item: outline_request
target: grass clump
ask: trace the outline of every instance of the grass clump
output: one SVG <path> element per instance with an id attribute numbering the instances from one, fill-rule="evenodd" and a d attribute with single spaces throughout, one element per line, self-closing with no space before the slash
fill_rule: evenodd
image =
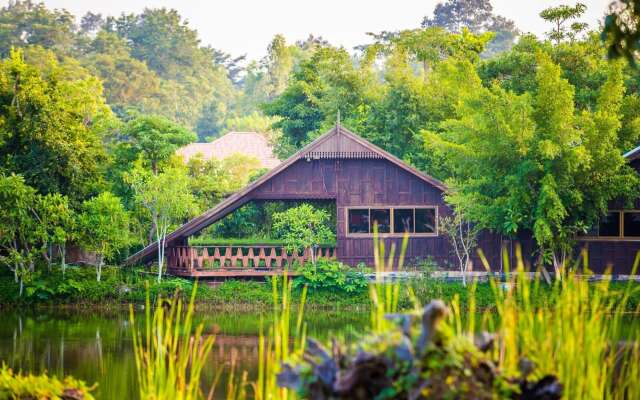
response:
<path id="1" fill-rule="evenodd" d="M 200 383 L 200 377 L 214 343 L 214 336 L 203 334 L 204 325 L 200 324 L 193 329 L 193 314 L 196 289 L 195 285 L 188 305 L 184 311 L 182 298 L 177 296 L 170 300 L 159 299 L 153 314 L 149 295 L 146 302 L 144 331 L 137 330 L 133 306 L 130 307 L 130 320 L 132 328 L 133 342 L 140 398 L 152 400 L 195 400 L 204 398 Z M 210 389 L 212 394 L 215 387 L 215 382 Z"/>

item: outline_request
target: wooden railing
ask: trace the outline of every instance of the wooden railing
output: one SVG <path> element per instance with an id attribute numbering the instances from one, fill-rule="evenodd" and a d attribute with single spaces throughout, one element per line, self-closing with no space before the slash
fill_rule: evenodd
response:
<path id="1" fill-rule="evenodd" d="M 295 251 L 287 251 L 283 246 L 263 245 L 237 246 L 179 246 L 166 248 L 168 271 L 187 273 L 194 271 L 237 270 L 264 270 L 281 269 L 287 267 L 292 267 L 296 264 L 302 265 L 311 258 L 311 252 L 308 248 L 302 252 Z M 318 247 L 316 251 L 316 258 L 335 259 L 335 247 Z"/>

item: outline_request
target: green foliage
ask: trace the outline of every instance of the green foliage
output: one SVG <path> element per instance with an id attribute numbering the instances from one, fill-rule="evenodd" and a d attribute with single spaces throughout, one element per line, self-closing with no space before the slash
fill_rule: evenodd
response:
<path id="1" fill-rule="evenodd" d="M 199 203 L 200 209 L 207 210 L 229 195 L 241 189 L 248 184 L 251 176 L 261 168 L 261 164 L 259 160 L 254 157 L 248 156 L 241 154 L 234 154 L 221 160 L 214 158 L 205 160 L 198 154 L 190 158 L 187 164 L 188 173 L 190 178 L 190 184 L 192 192 Z"/>
<path id="2" fill-rule="evenodd" d="M 303 204 L 301 205 L 273 215 L 273 234 L 275 238 L 282 239 L 287 249 L 291 251 L 298 251 L 312 249 L 312 259 L 315 263 L 315 247 L 324 242 L 335 241 L 335 235 L 328 226 L 329 218 L 329 214 L 322 210 L 316 209 L 309 204 Z"/>
<path id="3" fill-rule="evenodd" d="M 60 65 L 52 53 L 44 52 L 37 63 L 26 63 L 22 51 L 16 50 L 0 63 L 0 107 L 3 111 L 0 126 L 0 168 L 23 175 L 27 183 L 42 193 L 61 193 L 76 201 L 81 200 L 98 188 L 102 180 L 100 163 L 105 160 L 105 151 L 101 141 L 105 126 L 111 118 L 111 113 L 102 96 L 102 87 L 99 80 L 85 73 L 78 76 L 69 76 L 69 67 Z"/>
<path id="4" fill-rule="evenodd" d="M 426 16 L 422 22 L 422 27 L 441 27 L 451 32 L 459 32 L 465 28 L 474 33 L 490 32 L 494 32 L 495 36 L 487 45 L 487 49 L 483 55 L 487 58 L 510 49 L 515 38 L 519 33 L 513 21 L 499 15 L 494 15 L 492 5 L 489 0 L 450 0 L 437 4 L 434 9 L 432 18 Z"/>
<path id="5" fill-rule="evenodd" d="M 82 203 L 82 211 L 78 218 L 79 230 L 79 242 L 84 248 L 97 254 L 98 259 L 96 267 L 97 281 L 100 281 L 101 277 L 102 267 L 105 259 L 109 259 L 128 244 L 129 237 L 129 217 L 119 198 L 108 192 L 105 192 Z"/>
<path id="6" fill-rule="evenodd" d="M 441 124 L 442 133 L 426 133 L 430 149 L 444 153 L 448 169 L 451 173 L 450 184 L 453 189 L 447 197 L 449 202 L 482 227 L 511 236 L 526 230 L 532 231 L 541 249 L 542 261 L 554 261 L 555 266 L 562 263 L 572 249 L 572 241 L 576 234 L 586 229 L 605 211 L 609 201 L 620 198 L 632 198 L 637 192 L 638 176 L 630 170 L 617 147 L 617 137 L 620 126 L 620 107 L 624 91 L 620 66 L 611 65 L 607 83 L 601 88 L 595 111 L 575 113 L 573 86 L 561 76 L 561 70 L 544 52 L 537 53 L 536 92 L 519 95 L 506 91 L 496 85 L 466 94 L 457 108 L 457 117 Z"/>
<path id="7" fill-rule="evenodd" d="M 640 2 L 633 0 L 620 0 L 618 8 L 612 8 L 609 14 L 605 16 L 603 30 L 601 34 L 601 39 L 606 45 L 609 58 L 615 59 L 623 57 L 632 65 L 636 67 L 636 61 L 637 57 L 636 50 L 640 41 L 640 32 L 638 22 L 640 19 Z"/>
<path id="8" fill-rule="evenodd" d="M 86 400 L 92 400 L 95 398 L 90 394 L 94 387 L 88 387 L 84 382 L 68 376 L 61 380 L 55 377 L 50 377 L 45 374 L 41 375 L 26 375 L 19 373 L 14 373 L 14 371 L 3 364 L 0 370 L 0 398 L 5 399 L 23 400 L 34 399 L 42 399 L 59 400 L 73 398 L 80 398 Z"/>
<path id="9" fill-rule="evenodd" d="M 545 9 L 540 12 L 540 17 L 545 20 L 553 24 L 553 29 L 547 34 L 550 39 L 556 41 L 557 45 L 563 40 L 567 38 L 574 40 L 577 34 L 586 29 L 586 24 L 577 22 L 572 23 L 568 28 L 564 25 L 569 21 L 579 18 L 586 12 L 586 5 L 577 2 L 574 6 L 562 5 Z"/>
<path id="10" fill-rule="evenodd" d="M 41 244 L 37 221 L 35 219 L 36 204 L 37 198 L 34 189 L 24 183 L 24 179 L 18 175 L 12 175 L 8 176 L 0 175 L 0 215 L 0 247 L 3 251 L 0 255 L 0 262 L 9 268 L 13 273 L 16 282 L 20 281 L 20 295 L 22 294 L 23 282 L 34 269 L 35 260 L 40 249 Z"/>
<path id="11" fill-rule="evenodd" d="M 69 11 L 62 9 L 49 10 L 44 4 L 30 1 L 11 1 L 0 10 L 0 56 L 5 57 L 9 55 L 12 48 L 33 45 L 43 46 L 64 54 L 70 54 L 74 48 L 76 43 L 74 17 Z"/>
<path id="12" fill-rule="evenodd" d="M 337 293 L 357 294 L 366 292 L 368 285 L 368 280 L 365 274 L 365 268 L 355 269 L 339 262 L 323 259 L 319 259 L 315 265 L 308 263 L 298 268 L 296 272 L 302 274 L 293 280 L 294 287 L 301 288 L 307 286 L 312 294 L 316 291 L 327 291 Z"/>
<path id="13" fill-rule="evenodd" d="M 195 210 L 195 200 L 189 189 L 190 182 L 185 168 L 181 166 L 167 168 L 159 174 L 152 174 L 137 165 L 126 177 L 126 181 L 130 184 L 134 192 L 135 201 L 147 211 L 152 223 L 152 227 L 158 247 L 158 282 L 162 277 L 164 262 L 165 241 L 170 229 L 183 221 L 183 219 L 193 214 Z"/>
<path id="14" fill-rule="evenodd" d="M 127 139 L 120 144 L 129 148 L 134 154 L 141 155 L 145 161 L 149 163 L 154 174 L 158 173 L 160 168 L 160 164 L 169 160 L 178 148 L 196 140 L 196 135 L 182 127 L 163 117 L 157 116 L 141 116 L 129 122 L 125 128 L 123 133 Z"/>

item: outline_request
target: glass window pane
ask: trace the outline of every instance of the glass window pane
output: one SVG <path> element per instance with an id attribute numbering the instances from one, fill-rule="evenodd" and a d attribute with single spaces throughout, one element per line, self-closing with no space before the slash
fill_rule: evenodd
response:
<path id="1" fill-rule="evenodd" d="M 414 232 L 413 209 L 394 209 L 394 233 L 406 233 L 404 232 L 412 233 Z"/>
<path id="2" fill-rule="evenodd" d="M 604 237 L 616 237 L 620 236 L 620 212 L 609 212 L 606 216 L 601 218 L 599 224 L 599 236 Z"/>
<path id="3" fill-rule="evenodd" d="M 348 209 L 348 233 L 369 233 L 369 209 Z"/>
<path id="4" fill-rule="evenodd" d="M 415 209 L 415 233 L 436 233 L 436 216 L 435 209 L 429 208 L 422 209 Z"/>
<path id="5" fill-rule="evenodd" d="M 624 237 L 640 237 L 640 212 L 624 212 Z"/>
<path id="6" fill-rule="evenodd" d="M 391 225 L 390 220 L 390 209 L 371 209 L 371 231 L 373 234 L 374 225 L 377 223 L 379 233 L 389 233 Z"/>

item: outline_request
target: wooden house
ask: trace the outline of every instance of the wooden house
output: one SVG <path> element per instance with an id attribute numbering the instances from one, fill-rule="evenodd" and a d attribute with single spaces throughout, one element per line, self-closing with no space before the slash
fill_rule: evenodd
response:
<path id="1" fill-rule="evenodd" d="M 394 156 L 338 125 L 252 183 L 206 212 L 183 225 L 169 235 L 166 242 L 167 268 L 170 273 L 185 276 L 258 276 L 278 273 L 286 265 L 305 261 L 310 255 L 307 250 L 302 254 L 288 252 L 277 246 L 189 246 L 188 238 L 214 223 L 250 201 L 281 200 L 325 200 L 335 202 L 337 219 L 337 243 L 335 248 L 321 248 L 317 250 L 319 256 L 337 259 L 349 265 L 361 264 L 374 265 L 373 225 L 377 223 L 380 237 L 389 249 L 393 243 L 399 249 L 404 235 L 409 237 L 404 259 L 410 261 L 431 258 L 443 267 L 449 265 L 455 270 L 457 265 L 449 242 L 438 230 L 438 217 L 452 213 L 442 196 L 447 189 L 443 183 L 413 168 Z M 629 255 L 640 249 L 640 241 L 620 237 L 615 240 L 600 241 L 595 238 L 580 239 L 593 253 L 592 267 L 603 269 L 610 263 L 621 262 L 619 273 L 630 268 Z M 479 244 L 493 269 L 502 270 L 501 248 L 506 248 L 513 256 L 514 242 L 484 231 L 480 236 Z M 129 258 L 129 263 L 152 261 L 157 253 L 156 244 L 151 244 Z M 532 237 L 525 235 L 517 241 L 522 241 L 526 254 L 532 247 Z M 479 260 L 475 258 L 476 269 L 482 269 Z"/>

